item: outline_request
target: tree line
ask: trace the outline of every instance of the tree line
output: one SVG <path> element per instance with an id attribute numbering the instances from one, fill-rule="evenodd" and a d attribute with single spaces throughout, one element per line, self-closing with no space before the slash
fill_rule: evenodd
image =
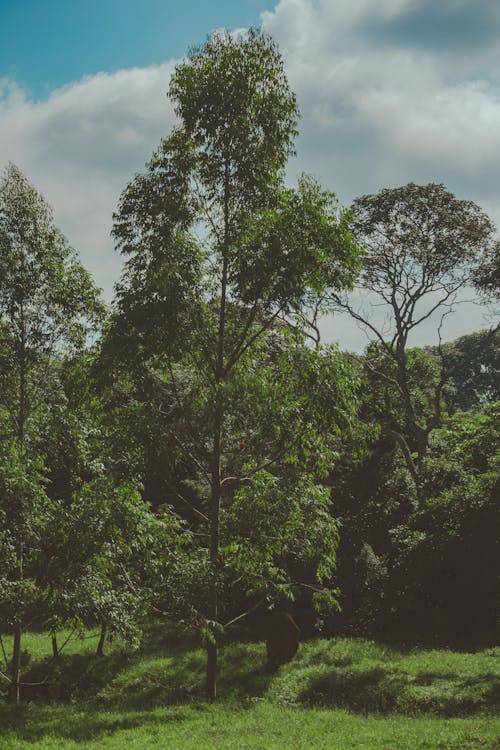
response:
<path id="1" fill-rule="evenodd" d="M 409 185 L 358 198 L 348 210 L 338 205 L 335 195 L 304 174 L 293 188 L 284 179 L 297 132 L 298 108 L 274 41 L 254 29 L 242 37 L 217 33 L 176 67 L 168 91 L 179 119 L 146 166 L 125 188 L 114 216 L 113 237 L 126 261 L 109 310 L 90 277 L 55 225 L 48 204 L 16 166 L 8 166 L 0 185 L 0 633 L 13 635 L 12 655 L 1 642 L 4 667 L 0 674 L 11 701 L 19 701 L 23 682 L 22 632 L 31 628 L 50 633 L 56 658 L 62 628 L 101 627 L 100 653 L 110 633 L 138 643 L 141 625 L 149 617 L 163 618 L 199 632 L 207 652 L 207 698 L 215 702 L 218 648 L 229 628 L 245 628 L 269 609 L 292 609 L 305 632 L 337 630 L 419 638 L 466 636 L 471 642 L 491 636 L 494 618 L 495 491 L 499 488 L 494 436 L 498 426 L 498 336 L 496 328 L 433 347 L 411 348 L 409 338 L 418 325 L 439 315 L 438 329 L 459 303 L 461 288 L 473 284 L 486 303 L 498 298 L 498 242 L 493 224 L 477 204 L 455 198 L 443 185 Z M 319 317 L 329 313 L 350 315 L 368 330 L 371 341 L 363 355 L 355 355 L 321 343 Z M 369 313 L 383 308 L 383 323 Z"/>

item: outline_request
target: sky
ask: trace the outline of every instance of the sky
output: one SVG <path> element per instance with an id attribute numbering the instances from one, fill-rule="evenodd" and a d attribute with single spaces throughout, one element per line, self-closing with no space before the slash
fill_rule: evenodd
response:
<path id="1" fill-rule="evenodd" d="M 257 24 L 273 35 L 280 47 L 292 89 L 297 93 L 301 114 L 296 158 L 290 163 L 287 178 L 292 184 L 300 172 L 311 173 L 346 206 L 357 196 L 408 183 L 442 183 L 458 197 L 476 201 L 500 226 L 500 4 L 492 0 L 237 0 L 182 0 L 0 0 L 0 171 L 9 161 L 17 164 L 53 206 L 56 223 L 76 249 L 109 300 L 120 274 L 121 260 L 110 238 L 112 216 L 121 192 L 176 121 L 166 93 L 174 64 L 216 28 L 240 29 Z M 488 311 L 469 301 L 445 322 L 444 338 L 449 339 L 489 325 Z M 334 315 L 321 323 L 325 340 L 338 340 L 342 347 L 360 349 L 368 339 L 348 318 Z M 416 345 L 436 343 L 436 321 L 431 319 L 413 338 Z"/>

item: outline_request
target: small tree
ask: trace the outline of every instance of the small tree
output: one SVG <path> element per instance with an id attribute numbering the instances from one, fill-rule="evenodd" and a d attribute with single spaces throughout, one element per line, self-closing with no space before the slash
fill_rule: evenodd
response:
<path id="1" fill-rule="evenodd" d="M 101 309 L 96 288 L 62 235 L 53 224 L 52 212 L 44 199 L 14 165 L 9 165 L 0 184 L 0 325 L 4 379 L 4 388 L 0 397 L 4 411 L 8 418 L 4 434 L 11 444 L 8 454 L 15 457 L 17 482 L 11 493 L 3 496 L 1 502 L 7 503 L 8 532 L 10 536 L 11 562 L 7 569 L 12 596 L 22 598 L 29 588 L 25 578 L 25 559 L 33 554 L 33 535 L 43 521 L 43 510 L 48 500 L 44 487 L 44 465 L 38 437 L 54 384 L 54 370 L 52 358 L 68 349 L 82 347 Z M 23 626 L 22 607 L 11 615 L 14 639 L 10 694 L 11 700 L 18 702 L 20 690 L 21 642 Z"/>
<path id="2" fill-rule="evenodd" d="M 301 312 L 329 286 L 339 289 L 349 285 L 357 268 L 357 252 L 348 230 L 347 214 L 338 211 L 334 197 L 308 178 L 302 178 L 296 190 L 284 187 L 284 166 L 292 151 L 298 108 L 286 81 L 282 60 L 274 43 L 261 32 L 251 31 L 241 38 L 219 33 L 177 66 L 169 91 L 176 108 L 180 123 L 154 156 L 145 175 L 137 176 L 122 196 L 113 231 L 120 249 L 130 257 L 118 293 L 115 332 L 122 330 L 122 342 L 131 344 L 172 397 L 170 412 L 178 427 L 178 450 L 194 465 L 207 489 L 208 501 L 205 511 L 209 538 L 206 575 L 207 695 L 212 702 L 216 697 L 217 633 L 220 629 L 221 557 L 221 518 L 238 482 L 250 482 L 259 475 L 259 466 L 240 463 L 235 478 L 231 453 L 231 405 L 250 396 L 249 373 L 256 402 L 260 398 L 258 364 L 263 340 L 278 323 Z M 269 471 L 284 455 L 269 438 L 263 466 Z M 239 387 L 247 377 L 246 394 Z"/>
<path id="3" fill-rule="evenodd" d="M 447 376 L 443 367 L 437 379 L 432 396 L 432 412 L 422 420 L 412 393 L 407 351 L 409 336 L 421 324 L 435 314 L 439 316 L 438 333 L 440 338 L 444 317 L 451 312 L 459 302 L 458 294 L 470 281 L 472 267 L 491 253 L 494 242 L 494 226 L 474 202 L 457 199 L 441 185 L 431 184 L 422 187 L 411 183 L 398 189 L 386 189 L 375 195 L 362 196 L 353 203 L 353 232 L 365 251 L 364 265 L 356 289 L 361 294 L 369 293 L 387 317 L 379 324 L 370 312 L 356 305 L 355 297 L 335 295 L 335 303 L 361 324 L 378 345 L 378 355 L 386 364 L 375 367 L 375 373 L 395 387 L 400 395 L 407 431 L 398 430 L 395 435 L 403 448 L 409 469 L 418 483 L 417 465 L 426 453 L 430 431 L 441 424 L 441 395 Z M 373 366 L 367 357 L 367 367 Z"/>
<path id="4" fill-rule="evenodd" d="M 116 484 L 110 477 L 102 476 L 81 486 L 74 496 L 70 507 L 58 506 L 52 516 L 56 523 L 45 533 L 42 546 L 45 565 L 38 578 L 39 587 L 48 593 L 48 608 L 54 628 L 69 622 L 81 628 L 97 625 L 101 627 L 101 637 L 97 648 L 98 655 L 103 655 L 104 637 L 108 634 L 118 634 L 133 644 L 137 639 L 139 621 L 146 613 L 174 568 L 182 564 L 181 550 L 177 543 L 180 538 L 180 521 L 170 512 L 155 514 L 141 497 L 139 491 L 128 484 Z"/>

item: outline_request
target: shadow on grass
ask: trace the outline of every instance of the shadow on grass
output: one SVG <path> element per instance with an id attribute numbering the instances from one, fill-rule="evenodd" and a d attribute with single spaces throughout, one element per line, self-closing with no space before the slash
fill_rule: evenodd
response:
<path id="1" fill-rule="evenodd" d="M 430 714 L 449 717 L 493 712 L 500 700 L 500 688 L 492 663 L 482 668 L 448 658 L 441 663 L 424 654 L 420 663 L 415 655 L 407 659 L 394 650 L 380 647 L 373 642 L 337 640 L 302 644 L 296 659 L 272 675 L 265 671 L 266 650 L 263 644 L 229 642 L 220 649 L 218 691 L 224 701 L 233 700 L 243 707 L 250 707 L 255 699 L 277 700 L 291 705 L 341 707 L 359 713 Z M 35 663 L 24 676 L 29 682 L 48 680 L 43 685 L 25 689 L 24 699 L 36 702 L 18 708 L 0 706 L 0 731 L 13 731 L 21 738 L 32 741 L 47 734 L 84 741 L 108 732 L 161 722 L 180 721 L 196 708 L 204 709 L 205 653 L 196 634 L 180 637 L 166 627 L 147 632 L 142 649 L 133 655 L 116 651 L 102 658 L 92 654 L 64 655 L 57 660 Z M 71 702 L 72 706 L 49 705 L 53 702 Z"/>
<path id="2" fill-rule="evenodd" d="M 446 673 L 425 671 L 417 674 L 413 681 L 415 685 L 420 686 L 430 686 L 438 681 L 449 680 L 456 680 L 457 675 L 453 672 Z"/>
<path id="3" fill-rule="evenodd" d="M 282 669 L 269 689 L 273 697 L 283 704 L 345 708 L 357 713 L 397 713 L 411 715 L 430 714 L 447 717 L 493 714 L 499 707 L 500 691 L 498 676 L 493 669 L 482 670 L 458 654 L 435 652 L 409 653 L 362 639 L 334 639 L 312 642 L 298 653 L 296 660 Z M 436 669 L 428 669 L 434 662 Z"/>
<path id="4" fill-rule="evenodd" d="M 299 702 L 312 706 L 330 706 L 343 707 L 356 712 L 380 712 L 384 713 L 396 710 L 399 697 L 404 686 L 404 682 L 400 676 L 391 674 L 386 670 L 378 666 L 370 668 L 350 670 L 332 669 L 325 673 L 312 677 L 298 695 Z"/>
<path id="5" fill-rule="evenodd" d="M 69 711 L 67 707 L 46 706 L 23 704 L 17 707 L 4 705 L 0 707 L 0 735 L 14 734 L 17 740 L 36 742 L 46 736 L 79 742 L 94 740 L 105 734 L 121 730 L 157 724 L 160 718 L 149 712 L 117 713 L 103 712 L 86 707 L 84 711 L 73 708 Z M 179 710 L 161 713 L 161 723 L 184 721 L 186 714 Z"/>
<path id="6" fill-rule="evenodd" d="M 127 671 L 120 674 L 107 686 L 97 694 L 96 699 L 101 704 L 132 710 L 187 703 L 195 700 L 203 702 L 205 695 L 205 682 L 206 656 L 204 650 L 199 647 L 195 650 L 182 650 L 168 657 L 159 658 L 154 656 L 134 660 Z M 221 649 L 219 655 L 219 674 L 218 678 L 219 692 L 226 699 L 234 699 L 241 701 L 245 699 L 264 696 L 268 688 L 271 677 L 264 669 L 265 661 L 264 647 L 254 644 L 232 644 Z"/>
<path id="7" fill-rule="evenodd" d="M 46 659 L 33 663 L 22 676 L 26 684 L 22 689 L 23 700 L 43 705 L 58 703 L 83 703 L 96 709 L 101 706 L 111 710 L 139 711 L 160 706 L 171 706 L 204 699 L 206 655 L 199 638 L 175 639 L 168 632 L 155 650 L 152 643 L 158 637 L 157 633 L 150 635 L 139 652 L 130 655 L 125 652 L 115 651 L 103 657 L 87 654 L 62 655 L 56 659 Z M 241 699 L 264 696 L 271 677 L 265 670 L 265 651 L 262 644 L 248 643 L 232 643 L 220 648 L 218 681 L 221 695 L 230 698 Z"/>
<path id="8" fill-rule="evenodd" d="M 117 652 L 104 657 L 98 657 L 93 654 L 84 654 L 62 655 L 56 659 L 46 659 L 39 662 L 35 662 L 22 677 L 27 684 L 22 688 L 23 700 L 28 701 L 35 701 L 40 703 L 55 702 L 66 702 L 72 700 L 84 699 L 96 692 L 115 678 L 129 664 L 129 658 L 127 654 Z"/>
<path id="9" fill-rule="evenodd" d="M 203 698 L 204 690 L 204 654 L 200 651 L 185 651 L 170 657 L 143 657 L 132 660 L 130 666 L 96 694 L 92 700 L 93 704 L 121 710 L 138 710 L 149 709 L 159 706 L 172 706 Z"/>
<path id="10" fill-rule="evenodd" d="M 265 695 L 272 679 L 272 674 L 265 670 L 266 660 L 265 647 L 261 644 L 249 643 L 231 644 L 231 645 L 221 650 L 220 661 L 220 682 L 225 694 L 236 699 L 260 698 Z"/>
<path id="11" fill-rule="evenodd" d="M 413 715 L 427 713 L 448 717 L 470 716 L 475 714 L 488 713 L 498 710 L 500 701 L 500 685 L 495 674 L 482 674 L 466 680 L 462 675 L 454 673 L 432 673 L 424 672 L 413 676 L 400 671 L 378 666 L 362 668 L 358 666 L 351 669 L 334 669 L 310 671 L 297 693 L 297 702 L 310 706 L 342 707 L 354 712 L 369 713 L 386 713 L 395 712 Z"/>
<path id="12" fill-rule="evenodd" d="M 489 688 L 486 692 L 484 698 L 487 705 L 499 711 L 500 711 L 500 681 L 497 676 L 492 676 Z"/>
<path id="13" fill-rule="evenodd" d="M 0 703 L 0 733 L 5 736 L 11 734 L 21 741 L 36 742 L 47 736 L 80 742 L 85 742 L 115 731 L 182 721 L 197 708 L 204 710 L 205 653 L 203 649 L 190 650 L 184 648 L 169 656 L 112 654 L 101 658 L 90 655 L 66 656 L 52 662 L 46 661 L 33 665 L 28 678 L 34 681 L 46 675 L 50 667 L 49 681 L 42 686 L 31 688 L 31 694 L 24 693 L 25 702 L 17 707 Z M 265 695 L 271 676 L 263 671 L 265 658 L 264 647 L 253 644 L 232 644 L 221 650 L 219 682 L 221 696 L 226 700 L 236 699 L 240 705 L 250 706 L 252 702 L 243 699 Z"/>

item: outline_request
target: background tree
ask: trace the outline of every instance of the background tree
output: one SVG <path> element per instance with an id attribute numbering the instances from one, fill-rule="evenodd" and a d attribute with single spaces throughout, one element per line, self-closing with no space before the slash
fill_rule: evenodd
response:
<path id="1" fill-rule="evenodd" d="M 60 357 L 66 351 L 84 346 L 101 310 L 96 288 L 62 235 L 54 226 L 51 211 L 44 199 L 28 181 L 16 166 L 9 165 L 0 184 L 0 318 L 2 338 L 3 378 L 4 387 L 0 396 L 7 421 L 4 434 L 9 442 L 8 454 L 16 461 L 16 486 L 2 498 L 8 505 L 6 533 L 10 536 L 11 555 L 6 575 L 14 598 L 29 590 L 26 563 L 36 546 L 34 540 L 40 531 L 48 500 L 45 490 L 43 454 L 40 449 L 40 432 L 47 420 L 54 389 L 57 389 L 57 375 L 54 357 Z M 11 615 L 14 638 L 10 698 L 15 701 L 19 700 L 21 644 L 24 611 L 22 606 Z"/>
<path id="2" fill-rule="evenodd" d="M 447 381 L 443 391 L 443 396 L 449 413 L 474 409 L 489 402 L 500 400 L 500 332 L 497 327 L 493 329 L 475 332 L 443 344 L 438 352 L 434 347 L 429 347 L 429 351 L 438 357 L 446 374 Z"/>
<path id="3" fill-rule="evenodd" d="M 349 285 L 356 269 L 356 249 L 348 230 L 347 214 L 338 211 L 334 197 L 308 178 L 302 178 L 295 190 L 283 186 L 284 167 L 292 149 L 297 117 L 296 100 L 288 87 L 280 55 L 274 43 L 262 33 L 253 31 L 244 36 L 216 35 L 177 66 L 169 90 L 181 123 L 153 157 L 146 174 L 136 178 L 123 194 L 113 231 L 120 249 L 130 256 L 118 291 L 116 327 L 142 357 L 149 357 L 149 364 L 173 395 L 183 428 L 178 440 L 179 450 L 193 461 L 206 487 L 206 511 L 209 539 L 206 568 L 207 694 L 212 702 L 216 696 L 217 641 L 221 579 L 221 511 L 233 494 L 238 478 L 231 475 L 230 404 L 238 402 L 238 385 L 250 372 L 258 383 L 259 346 L 277 322 L 300 311 L 329 286 L 339 289 Z M 259 467 L 245 465 L 238 480 L 248 482 L 259 475 Z M 277 460 L 270 440 L 264 465 L 268 470 Z"/>
<path id="4" fill-rule="evenodd" d="M 422 418 L 412 393 L 407 351 L 409 337 L 416 327 L 434 315 L 440 320 L 437 326 L 439 338 L 444 318 L 459 302 L 458 293 L 470 280 L 472 267 L 488 256 L 494 243 L 494 226 L 476 204 L 456 198 L 441 185 L 431 184 L 422 187 L 411 183 L 401 188 L 383 190 L 378 194 L 361 197 L 353 203 L 353 232 L 365 251 L 363 269 L 357 285 L 358 292 L 369 293 L 373 301 L 386 316 L 380 325 L 369 312 L 356 306 L 355 297 L 348 298 L 336 296 L 336 303 L 362 325 L 378 345 L 379 357 L 387 361 L 387 370 L 377 367 L 378 375 L 393 384 L 399 392 L 405 415 L 407 435 L 400 431 L 395 434 L 403 449 L 409 469 L 418 484 L 417 465 L 426 454 L 430 432 L 442 422 L 441 405 L 446 375 L 443 371 L 433 387 L 433 410 Z"/>

